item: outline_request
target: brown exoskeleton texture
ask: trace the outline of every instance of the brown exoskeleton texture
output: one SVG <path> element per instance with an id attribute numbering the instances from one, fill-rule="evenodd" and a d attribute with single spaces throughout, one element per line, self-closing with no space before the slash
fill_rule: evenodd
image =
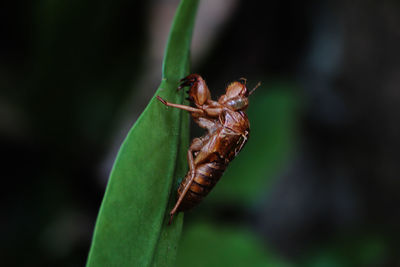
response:
<path id="1" fill-rule="evenodd" d="M 170 103 L 158 96 L 157 97 L 164 105 L 189 111 L 194 121 L 201 127 L 207 130 L 206 134 L 198 138 L 194 138 L 188 150 L 187 157 L 188 158 L 189 170 L 178 189 L 178 199 L 174 207 L 170 213 L 170 224 L 173 217 L 177 212 L 187 210 L 197 205 L 211 190 L 220 178 L 230 161 L 232 161 L 241 150 L 249 138 L 250 125 L 247 117 L 245 111 L 248 106 L 248 98 L 260 84 L 249 92 L 246 87 L 246 79 L 242 78 L 238 81 L 233 82 L 227 86 L 225 94 L 220 97 L 217 102 L 212 100 L 209 89 L 201 76 L 197 74 L 192 74 L 181 80 L 181 84 L 178 89 L 189 86 L 189 99 L 193 106 Z"/>

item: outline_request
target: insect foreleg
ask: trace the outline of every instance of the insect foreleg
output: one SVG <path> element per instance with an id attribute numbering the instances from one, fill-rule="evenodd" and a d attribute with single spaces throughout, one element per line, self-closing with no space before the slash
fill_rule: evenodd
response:
<path id="1" fill-rule="evenodd" d="M 211 99 L 210 92 L 206 84 L 206 83 L 200 75 L 196 74 L 192 74 L 188 76 L 181 80 L 181 84 L 178 88 L 178 89 L 182 89 L 183 87 L 190 86 L 189 92 L 189 97 L 196 105 L 200 105 L 200 106 L 212 100 Z"/>
<path id="2" fill-rule="evenodd" d="M 158 96 L 156 96 L 158 100 L 164 104 L 164 105 L 177 108 L 201 115 L 205 114 L 203 113 L 205 112 L 201 109 L 196 108 L 184 105 L 172 103 L 166 101 L 160 97 Z"/>

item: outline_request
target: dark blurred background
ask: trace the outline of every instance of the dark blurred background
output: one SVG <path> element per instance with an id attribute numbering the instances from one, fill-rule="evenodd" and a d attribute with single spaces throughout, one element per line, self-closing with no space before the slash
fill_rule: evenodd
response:
<path id="1" fill-rule="evenodd" d="M 400 1 L 283 1 L 201 0 L 192 47 L 192 70 L 205 78 L 215 98 L 222 93 L 227 82 L 246 76 L 250 88 L 261 80 L 263 84 L 252 97 L 249 114 L 252 125 L 251 139 L 211 194 L 199 207 L 187 213 L 178 258 L 178 266 L 359 266 L 399 266 L 400 208 L 400 154 L 400 89 Z M 2 188 L 3 218 L 1 224 L 1 261 L 3 266 L 81 266 L 85 264 L 95 220 L 114 158 L 125 135 L 155 91 L 160 82 L 162 58 L 171 22 L 179 0 L 127 1 L 25 1 L 4 2 L 0 11 L 0 143 L 2 154 Z M 192 135 L 201 135 L 200 130 L 193 126 Z M 201 248 L 204 257 L 197 256 Z"/>

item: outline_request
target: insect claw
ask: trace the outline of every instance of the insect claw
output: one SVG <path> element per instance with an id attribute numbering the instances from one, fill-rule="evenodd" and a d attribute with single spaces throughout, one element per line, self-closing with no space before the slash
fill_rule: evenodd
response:
<path id="1" fill-rule="evenodd" d="M 170 218 L 168 224 L 169 225 L 171 225 L 174 215 L 175 214 L 170 214 Z"/>
<path id="2" fill-rule="evenodd" d="M 183 82 L 179 87 L 178 85 L 178 90 L 179 90 L 185 87 L 190 86 L 190 87 L 193 86 L 194 83 L 189 81 L 187 81 Z"/>
<path id="3" fill-rule="evenodd" d="M 181 89 L 187 86 L 187 81 L 186 80 L 182 81 L 181 79 L 181 82 L 179 86 L 178 85 L 178 90 L 182 90 Z"/>
<path id="4" fill-rule="evenodd" d="M 180 87 L 179 85 L 178 89 L 184 88 L 182 87 L 190 86 L 190 87 L 194 85 L 194 84 L 197 80 L 196 78 L 190 77 L 190 75 L 184 78 L 179 81 L 180 83 Z"/>
<path id="5" fill-rule="evenodd" d="M 158 96 L 156 96 L 157 99 L 165 105 L 167 105 L 167 102 L 162 98 Z"/>

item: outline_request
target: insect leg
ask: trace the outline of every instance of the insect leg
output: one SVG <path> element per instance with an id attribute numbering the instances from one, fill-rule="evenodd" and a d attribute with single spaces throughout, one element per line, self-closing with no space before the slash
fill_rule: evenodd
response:
<path id="1" fill-rule="evenodd" d="M 205 109 L 206 114 L 211 117 L 216 117 L 221 116 L 219 115 L 223 112 L 223 108 L 219 107 L 215 107 L 213 108 L 209 108 Z"/>
<path id="2" fill-rule="evenodd" d="M 187 157 L 188 160 L 190 177 L 179 197 L 173 209 L 171 210 L 169 224 L 170 224 L 180 205 L 182 201 L 190 187 L 194 179 L 195 175 L 195 166 L 194 162 L 193 153 L 200 150 L 202 148 L 204 141 L 209 139 L 209 138 L 208 134 L 202 138 L 195 138 L 192 142 L 192 143 L 188 150 Z"/>
<path id="3" fill-rule="evenodd" d="M 241 151 L 243 147 L 246 143 L 248 138 L 248 133 L 249 135 L 248 131 L 245 131 L 245 134 L 242 134 L 241 136 L 243 139 L 241 143 L 239 148 L 235 149 L 235 156 L 237 156 L 240 151 Z"/>
<path id="4" fill-rule="evenodd" d="M 180 80 L 180 84 L 178 88 L 179 91 L 181 89 L 188 86 L 191 87 L 196 83 L 199 78 L 201 79 L 201 76 L 200 76 L 196 74 L 191 74 Z"/>
<path id="5" fill-rule="evenodd" d="M 173 209 L 172 209 L 170 213 L 170 217 L 169 224 L 170 224 L 172 220 L 174 215 L 176 214 L 179 207 L 182 201 L 190 187 L 194 179 L 195 175 L 195 169 L 192 151 L 189 149 L 187 154 L 189 166 L 190 170 L 189 169 L 190 177 L 183 190 Z"/>
<path id="6" fill-rule="evenodd" d="M 209 101 L 211 101 L 211 97 L 210 92 L 204 80 L 200 75 L 196 74 L 191 74 L 181 80 L 181 84 L 178 88 L 178 90 L 183 88 L 184 87 L 189 86 L 190 88 L 188 94 L 189 92 L 189 98 L 197 105 L 202 105 Z"/>
<path id="7" fill-rule="evenodd" d="M 160 97 L 158 96 L 156 96 L 158 100 L 164 104 L 164 105 L 177 108 L 188 111 L 193 113 L 197 113 L 201 115 L 205 114 L 203 113 L 205 112 L 201 109 L 196 108 L 184 105 L 172 103 L 166 101 Z"/>

